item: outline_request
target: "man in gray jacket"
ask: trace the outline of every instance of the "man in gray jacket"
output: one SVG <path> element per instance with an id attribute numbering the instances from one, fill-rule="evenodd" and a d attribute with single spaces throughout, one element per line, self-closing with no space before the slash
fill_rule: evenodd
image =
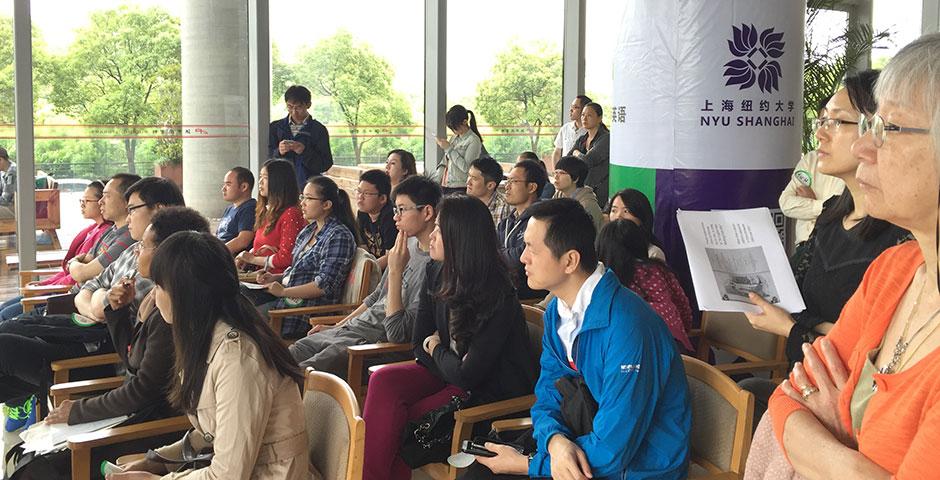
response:
<path id="1" fill-rule="evenodd" d="M 423 176 L 413 176 L 402 181 L 392 193 L 394 220 L 399 231 L 394 247 L 387 253 L 388 265 L 379 285 L 358 308 L 335 326 L 314 326 L 307 335 L 290 346 L 290 352 L 302 368 L 311 367 L 317 370 L 329 372 L 345 379 L 347 375 L 348 356 L 346 346 L 382 342 L 409 343 L 418 309 L 420 289 L 424 287 L 426 266 L 430 260 L 428 250 L 430 235 L 435 226 L 436 207 L 441 197 L 441 189 L 436 183 Z"/>

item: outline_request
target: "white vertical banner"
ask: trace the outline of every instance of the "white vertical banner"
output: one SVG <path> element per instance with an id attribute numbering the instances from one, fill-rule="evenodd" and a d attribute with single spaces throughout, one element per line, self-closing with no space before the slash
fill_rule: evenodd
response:
<path id="1" fill-rule="evenodd" d="M 630 0 L 625 12 L 614 60 L 611 160 L 615 165 L 661 169 L 722 170 L 767 170 L 791 168 L 800 156 L 802 111 L 802 67 L 805 0 Z"/>

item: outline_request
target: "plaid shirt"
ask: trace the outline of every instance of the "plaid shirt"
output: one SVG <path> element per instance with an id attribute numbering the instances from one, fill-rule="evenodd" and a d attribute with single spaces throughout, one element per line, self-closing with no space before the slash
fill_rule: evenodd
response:
<path id="1" fill-rule="evenodd" d="M 494 222 L 494 226 L 498 226 L 501 220 L 505 217 L 509 216 L 514 209 L 506 203 L 505 195 L 497 189 L 494 192 L 487 206 L 490 212 Z"/>
<path id="2" fill-rule="evenodd" d="M 302 299 L 280 298 L 273 309 L 279 309 L 334 304 L 339 302 L 356 248 L 354 236 L 336 217 L 331 215 L 321 230 L 317 231 L 317 222 L 311 223 L 298 233 L 292 256 L 292 264 L 284 273 L 283 283 L 287 288 L 314 282 L 325 293 L 318 298 Z M 296 335 L 305 333 L 309 329 L 302 316 L 285 317 L 282 328 L 283 335 Z M 306 248 L 309 241 L 315 234 L 315 239 L 312 245 Z"/>

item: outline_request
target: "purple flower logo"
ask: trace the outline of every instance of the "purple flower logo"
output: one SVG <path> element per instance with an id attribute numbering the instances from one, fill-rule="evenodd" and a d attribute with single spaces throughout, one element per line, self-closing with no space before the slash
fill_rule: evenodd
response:
<path id="1" fill-rule="evenodd" d="M 729 51 L 737 58 L 725 64 L 726 69 L 723 74 L 727 79 L 726 86 L 739 85 L 739 89 L 746 89 L 757 83 L 758 87 L 762 92 L 771 93 L 775 90 L 779 90 L 778 81 L 782 74 L 780 64 L 775 60 L 783 55 L 785 43 L 783 39 L 784 33 L 774 33 L 774 28 L 766 29 L 758 34 L 758 30 L 752 25 L 741 24 L 741 28 L 733 27 L 733 40 L 728 40 Z"/>

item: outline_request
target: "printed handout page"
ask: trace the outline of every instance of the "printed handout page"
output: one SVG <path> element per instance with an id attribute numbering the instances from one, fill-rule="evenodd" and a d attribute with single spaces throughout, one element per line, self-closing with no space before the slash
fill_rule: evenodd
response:
<path id="1" fill-rule="evenodd" d="M 115 426 L 126 420 L 128 415 L 91 422 L 71 425 L 65 423 L 51 424 L 44 422 L 38 422 L 20 434 L 20 438 L 24 441 L 23 447 L 25 452 L 35 452 L 42 454 L 65 448 L 68 438 L 81 434 L 88 433 Z"/>
<path id="2" fill-rule="evenodd" d="M 757 293 L 769 302 L 791 313 L 800 312 L 806 308 L 769 210 L 765 207 L 756 209 L 701 211 L 677 211 L 677 218 L 687 253 L 694 287 L 700 309 L 706 311 L 757 312 L 761 310 L 748 300 L 748 292 Z"/>

